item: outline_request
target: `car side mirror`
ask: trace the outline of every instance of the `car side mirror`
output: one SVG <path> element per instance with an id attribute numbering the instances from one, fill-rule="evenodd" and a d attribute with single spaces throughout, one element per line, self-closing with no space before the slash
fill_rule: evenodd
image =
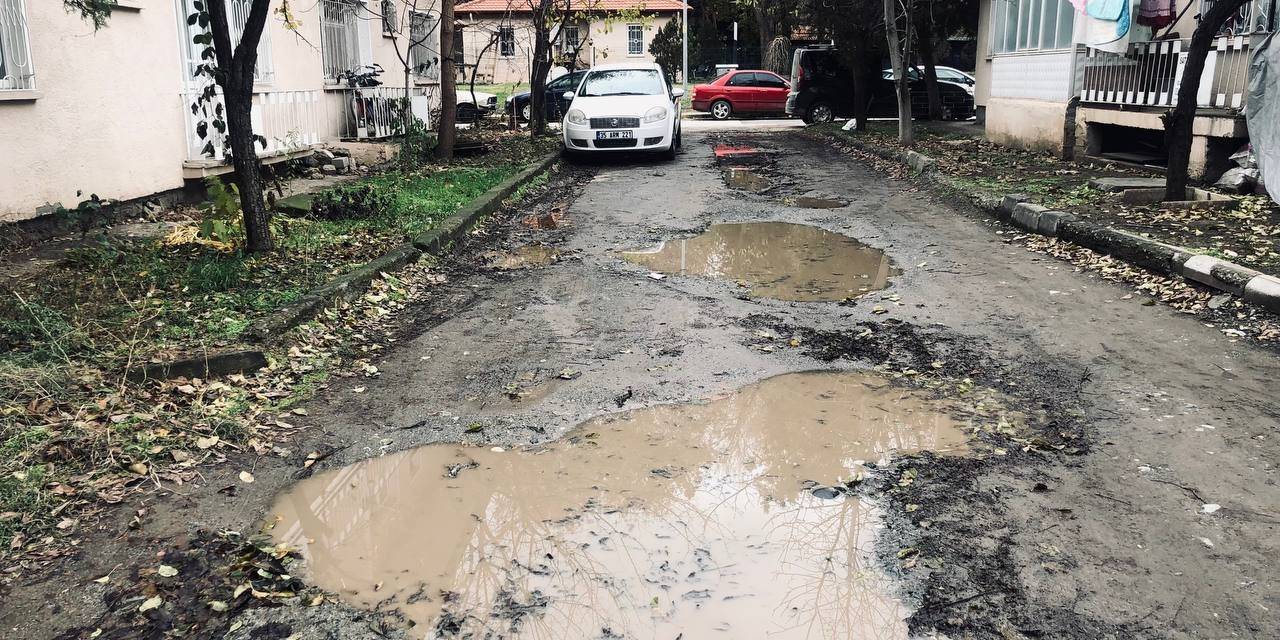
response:
<path id="1" fill-rule="evenodd" d="M 568 101 L 572 101 L 575 97 L 575 92 L 571 91 L 566 91 L 561 95 L 562 99 Z"/>
<path id="2" fill-rule="evenodd" d="M 685 95 L 685 90 L 682 88 L 674 88 L 671 92 L 671 96 L 673 100 L 679 99 Z"/>

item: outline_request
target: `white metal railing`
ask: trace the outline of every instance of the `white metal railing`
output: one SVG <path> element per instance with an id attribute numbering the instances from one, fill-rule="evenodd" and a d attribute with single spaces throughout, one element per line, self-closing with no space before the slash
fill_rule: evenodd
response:
<path id="1" fill-rule="evenodd" d="M 302 91 L 267 91 L 254 94 L 251 115 L 253 132 L 265 138 L 267 145 L 257 144 L 258 156 L 263 157 L 303 150 L 321 142 L 323 107 L 320 90 L 306 90 Z M 194 112 L 192 107 L 199 92 L 183 92 L 181 96 L 183 110 L 187 115 L 187 154 L 189 162 L 209 162 L 220 163 L 225 161 L 225 151 L 213 126 L 213 113 L 221 106 L 225 115 L 225 107 L 219 94 L 214 104 L 202 103 Z M 202 138 L 197 132 L 202 120 L 206 122 L 209 133 L 207 138 Z M 206 143 L 213 140 L 213 154 L 206 153 Z"/>
<path id="2" fill-rule="evenodd" d="M 341 91 L 343 116 L 340 121 L 339 138 L 362 140 L 387 138 L 403 133 L 405 92 L 403 87 L 379 87 L 348 88 Z M 430 126 L 434 120 L 432 112 L 434 87 L 415 87 L 410 89 L 410 106 L 412 115 Z"/>
<path id="3" fill-rule="evenodd" d="M 31 56 L 25 9 L 23 0 L 0 0 L 0 90 L 30 90 L 35 88 L 35 77 Z"/>
<path id="4" fill-rule="evenodd" d="M 1125 56 L 1089 48 L 1081 49 L 1078 63 L 1081 73 L 1081 102 L 1137 106 L 1175 107 L 1190 40 L 1163 40 L 1131 43 Z M 1198 107 L 1242 110 L 1247 94 L 1248 64 L 1250 37 L 1241 35 L 1217 37 L 1207 56 L 1197 98 Z"/>
<path id="5" fill-rule="evenodd" d="M 335 81 L 343 73 L 360 65 L 357 5 L 350 0 L 320 0 L 321 47 L 325 79 Z"/>

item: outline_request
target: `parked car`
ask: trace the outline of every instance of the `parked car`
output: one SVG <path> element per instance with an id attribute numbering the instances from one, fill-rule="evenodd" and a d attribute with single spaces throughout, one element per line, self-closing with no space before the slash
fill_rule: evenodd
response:
<path id="1" fill-rule="evenodd" d="M 575 91 L 587 71 L 582 70 L 568 73 L 546 83 L 544 98 L 544 110 L 548 121 L 560 121 L 567 111 L 569 102 L 562 95 L 567 92 Z M 528 122 L 531 118 L 531 91 L 524 91 L 508 97 L 506 101 L 505 112 L 510 113 L 514 112 L 521 121 Z"/>
<path id="2" fill-rule="evenodd" d="M 937 80 L 949 82 L 965 87 L 968 92 L 973 96 L 976 85 L 976 78 L 964 72 L 954 68 L 945 66 L 935 66 Z M 918 66 L 909 70 L 912 80 L 924 77 L 925 70 L 923 66 Z M 886 67 L 883 71 L 883 79 L 894 80 L 894 70 Z"/>
<path id="3" fill-rule="evenodd" d="M 868 117 L 897 118 L 897 101 L 894 81 L 883 77 L 873 80 L 871 90 L 865 95 L 855 95 L 853 75 L 842 63 L 835 48 L 828 46 L 798 48 L 793 55 L 791 84 L 792 89 L 787 98 L 786 112 L 791 115 L 800 116 L 808 123 L 827 122 L 838 116 L 853 116 L 858 103 L 866 105 Z M 939 80 L 938 84 L 943 106 L 944 119 L 963 120 L 971 118 L 975 114 L 974 98 L 964 85 Z M 913 117 L 928 117 L 928 96 L 923 78 L 909 80 Z"/>
<path id="4" fill-rule="evenodd" d="M 473 122 L 493 111 L 497 108 L 497 95 L 479 91 L 471 91 L 469 85 L 462 85 L 455 88 L 457 122 Z"/>
<path id="5" fill-rule="evenodd" d="M 736 114 L 763 113 L 784 113 L 790 86 L 789 82 L 777 74 L 762 70 L 743 70 L 729 72 L 709 83 L 696 85 L 692 91 L 692 106 L 694 110 L 708 112 L 716 119 L 725 120 Z"/>
<path id="6" fill-rule="evenodd" d="M 562 127 L 564 151 L 567 155 L 583 152 L 655 151 L 672 160 L 681 144 L 681 113 L 680 98 L 685 94 L 681 88 L 673 88 L 659 65 L 651 63 L 624 63 L 598 66 L 588 70 L 576 91 L 566 92 L 562 97 L 570 102 Z"/>

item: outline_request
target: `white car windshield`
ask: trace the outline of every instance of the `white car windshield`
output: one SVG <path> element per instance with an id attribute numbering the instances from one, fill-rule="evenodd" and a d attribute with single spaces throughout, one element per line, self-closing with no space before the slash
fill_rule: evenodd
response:
<path id="1" fill-rule="evenodd" d="M 620 70 L 604 70 L 590 73 L 585 81 L 579 95 L 586 97 L 620 96 L 631 95 L 662 95 L 666 93 L 663 81 L 656 70 L 633 69 L 622 69 Z"/>

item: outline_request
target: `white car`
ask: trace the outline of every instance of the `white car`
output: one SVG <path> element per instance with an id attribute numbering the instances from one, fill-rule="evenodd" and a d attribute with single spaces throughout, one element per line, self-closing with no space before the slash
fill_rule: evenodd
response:
<path id="1" fill-rule="evenodd" d="M 937 80 L 958 85 L 971 95 L 975 94 L 976 79 L 972 75 L 951 67 L 943 66 L 935 66 Z M 908 75 L 914 80 L 924 77 L 925 69 L 922 65 L 909 70 Z M 883 69 L 883 78 L 887 80 L 893 80 L 895 75 L 892 68 Z"/>
<path id="2" fill-rule="evenodd" d="M 680 98 L 685 92 L 679 88 L 671 89 L 660 66 L 650 63 L 600 65 L 589 70 L 576 91 L 564 92 L 563 97 L 570 103 L 562 124 L 564 152 L 567 156 L 582 152 L 608 152 L 649 151 L 660 152 L 670 160 L 681 145 L 681 113 Z"/>
<path id="3" fill-rule="evenodd" d="M 497 98 L 495 94 L 478 91 L 471 91 L 468 85 L 458 85 L 456 89 L 457 121 L 462 122 L 470 122 L 485 114 L 492 112 L 497 108 Z"/>

